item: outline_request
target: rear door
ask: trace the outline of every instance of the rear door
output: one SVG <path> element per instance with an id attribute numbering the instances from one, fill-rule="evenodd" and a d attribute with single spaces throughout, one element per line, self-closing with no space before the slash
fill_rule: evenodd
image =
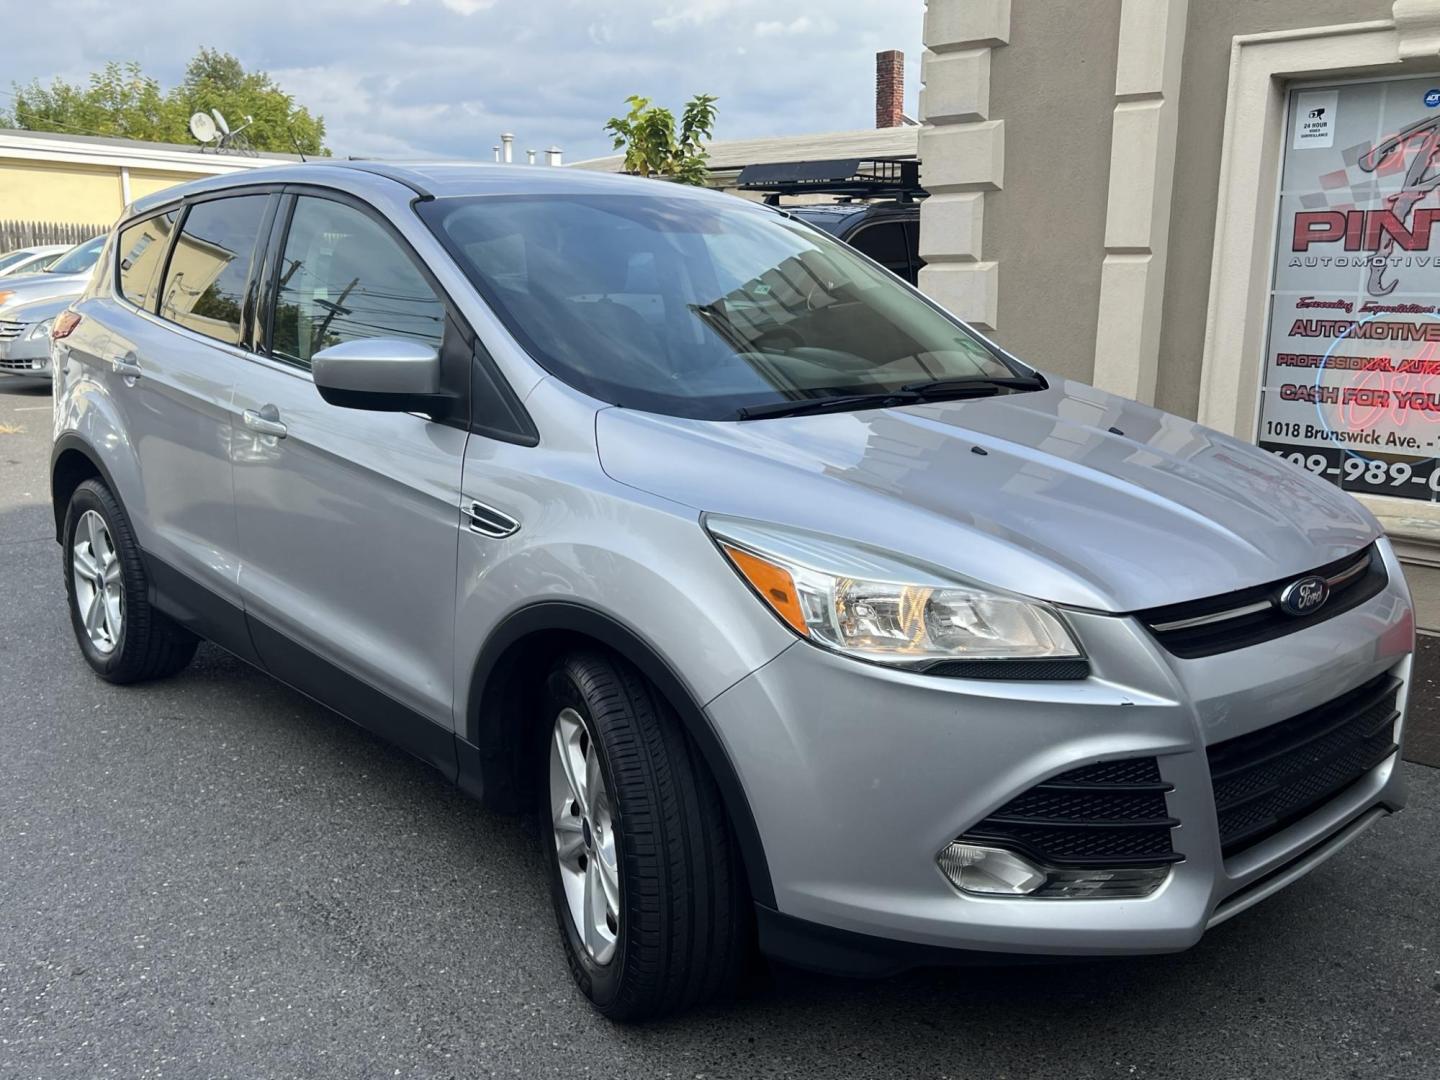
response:
<path id="1" fill-rule="evenodd" d="M 188 205 L 181 220 L 178 206 L 123 228 L 117 236 L 117 302 L 109 319 L 108 363 L 99 370 L 122 414 L 140 466 L 140 492 L 125 492 L 153 582 L 179 610 L 174 613 L 183 622 L 204 626 L 205 634 L 240 655 L 252 655 L 241 612 L 230 462 L 231 396 L 237 372 L 248 365 L 241 338 L 255 279 L 256 253 L 278 197 L 262 192 L 208 199 Z"/>
<path id="2" fill-rule="evenodd" d="M 455 331 L 445 301 L 412 253 L 380 215 L 347 197 L 317 193 L 289 196 L 277 224 L 267 286 L 268 344 L 235 386 L 234 479 L 242 590 L 253 639 L 264 663 L 276 675 L 446 769 L 452 768 L 452 666 L 460 485 L 466 430 L 412 414 L 362 411 L 330 405 L 321 398 L 310 376 L 310 358 L 325 346 L 366 337 L 404 338 L 443 348 Z"/>

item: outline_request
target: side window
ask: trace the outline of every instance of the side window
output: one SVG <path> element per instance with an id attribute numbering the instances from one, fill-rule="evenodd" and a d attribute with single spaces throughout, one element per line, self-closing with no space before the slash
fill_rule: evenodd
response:
<path id="1" fill-rule="evenodd" d="M 920 224 L 918 220 L 906 221 L 907 244 L 913 271 L 906 279 L 912 284 L 918 284 L 919 271 L 925 267 L 926 261 L 919 255 L 919 242 Z"/>
<path id="2" fill-rule="evenodd" d="M 192 205 L 186 216 L 167 268 L 160 314 L 168 320 L 228 344 L 239 344 L 244 294 L 254 251 L 268 199 L 268 195 L 249 195 L 217 199 Z"/>
<path id="3" fill-rule="evenodd" d="M 445 307 L 410 258 L 391 235 L 370 216 L 351 206 L 324 198 L 302 196 L 297 199 L 279 267 L 271 343 L 273 357 L 309 369 L 311 357 L 322 349 L 348 340 L 393 336 L 441 347 L 445 323 Z"/>
<path id="4" fill-rule="evenodd" d="M 897 220 L 862 227 L 849 241 L 852 246 L 902 278 L 908 277 L 910 272 L 908 242 L 903 224 Z"/>
<path id="5" fill-rule="evenodd" d="M 179 211 L 171 211 L 131 225 L 121 231 L 118 247 L 118 281 L 120 292 L 126 300 L 147 311 L 154 311 L 162 261 Z"/>

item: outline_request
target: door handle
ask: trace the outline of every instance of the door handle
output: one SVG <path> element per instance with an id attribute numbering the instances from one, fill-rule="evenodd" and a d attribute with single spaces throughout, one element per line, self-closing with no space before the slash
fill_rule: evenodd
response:
<path id="1" fill-rule="evenodd" d="M 263 405 L 259 410 L 243 410 L 243 421 L 246 427 L 259 433 L 284 439 L 288 432 L 287 426 L 280 421 L 278 408 L 272 404 Z"/>
<path id="2" fill-rule="evenodd" d="M 112 359 L 112 368 L 115 373 L 128 380 L 139 379 L 143 373 L 138 358 L 134 352 L 128 352 L 124 356 Z"/>

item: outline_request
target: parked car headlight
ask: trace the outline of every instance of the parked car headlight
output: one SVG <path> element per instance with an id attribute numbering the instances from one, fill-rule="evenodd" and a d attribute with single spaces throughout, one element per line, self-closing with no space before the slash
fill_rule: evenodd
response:
<path id="1" fill-rule="evenodd" d="M 874 662 L 921 668 L 948 660 L 1012 660 L 1080 658 L 1082 654 L 1059 613 L 1043 603 L 992 591 L 887 553 L 816 535 L 747 521 L 709 516 L 704 523 L 724 554 L 761 599 L 795 632 L 830 649 Z"/>
<path id="2" fill-rule="evenodd" d="M 27 339 L 31 340 L 43 338 L 48 336 L 52 327 L 53 319 L 46 319 L 34 325 L 26 335 Z"/>

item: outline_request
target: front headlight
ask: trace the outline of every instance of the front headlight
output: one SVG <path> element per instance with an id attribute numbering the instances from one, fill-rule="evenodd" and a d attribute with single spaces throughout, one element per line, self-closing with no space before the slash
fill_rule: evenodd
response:
<path id="1" fill-rule="evenodd" d="M 706 517 L 707 528 L 734 567 L 775 614 L 799 634 L 830 649 L 871 661 L 923 669 L 944 661 L 1077 659 L 1083 656 L 1058 612 L 1046 605 L 982 588 L 884 552 L 807 533 L 733 519 Z"/>
<path id="2" fill-rule="evenodd" d="M 48 337 L 53 323 L 53 319 L 46 319 L 33 326 L 26 336 L 26 338 L 31 340 Z"/>

